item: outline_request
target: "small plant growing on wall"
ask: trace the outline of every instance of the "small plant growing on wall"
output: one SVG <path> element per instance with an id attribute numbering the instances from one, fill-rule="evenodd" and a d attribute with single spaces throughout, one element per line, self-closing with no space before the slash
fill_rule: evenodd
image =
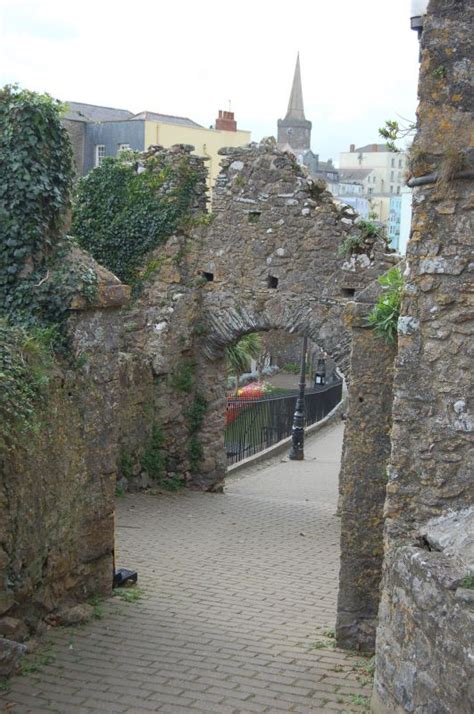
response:
<path id="1" fill-rule="evenodd" d="M 164 473 L 165 461 L 162 449 L 164 442 L 164 437 L 160 428 L 155 424 L 153 424 L 151 436 L 141 460 L 141 466 L 147 473 L 150 478 L 158 482 L 161 480 Z"/>
<path id="2" fill-rule="evenodd" d="M 368 318 L 369 325 L 373 328 L 377 335 L 381 337 L 391 344 L 395 343 L 397 339 L 397 327 L 401 304 L 403 285 L 403 279 L 399 268 L 394 267 L 384 275 L 379 277 L 378 281 L 382 287 L 383 292 Z"/>

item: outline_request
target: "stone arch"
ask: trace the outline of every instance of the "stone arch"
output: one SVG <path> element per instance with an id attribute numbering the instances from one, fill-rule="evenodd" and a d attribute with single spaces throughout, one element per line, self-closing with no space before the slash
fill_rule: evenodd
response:
<path id="1" fill-rule="evenodd" d="M 270 330 L 282 330 L 308 337 L 318 344 L 325 352 L 331 354 L 343 373 L 348 374 L 350 351 L 350 336 L 342 321 L 342 304 L 327 305 L 316 300 L 301 299 L 293 300 L 291 295 L 284 293 L 275 300 L 269 301 L 260 309 L 252 302 L 229 306 L 217 314 L 213 300 L 203 305 L 203 319 L 208 328 L 205 341 L 202 345 L 202 352 L 206 359 L 212 361 L 222 356 L 224 348 L 236 342 L 240 337 L 251 332 L 266 332 Z"/>
<path id="2" fill-rule="evenodd" d="M 216 313 L 213 301 L 205 305 L 201 317 L 203 324 L 207 326 L 206 333 L 195 350 L 197 377 L 200 393 L 211 395 L 210 408 L 200 434 L 200 440 L 203 447 L 203 456 L 201 468 L 193 478 L 193 484 L 199 488 L 214 491 L 222 489 L 227 467 L 224 443 L 223 416 L 225 412 L 226 396 L 226 369 L 224 353 L 226 347 L 234 343 L 244 335 L 253 332 L 266 332 L 272 330 L 283 330 L 290 333 L 308 337 L 332 357 L 341 371 L 347 376 L 350 357 L 350 337 L 342 322 L 342 305 L 324 305 L 315 300 L 309 305 L 304 301 L 295 301 L 288 306 L 283 293 L 280 300 L 273 300 L 272 304 L 261 308 L 251 303 L 239 303 L 238 307 L 232 305 Z"/>

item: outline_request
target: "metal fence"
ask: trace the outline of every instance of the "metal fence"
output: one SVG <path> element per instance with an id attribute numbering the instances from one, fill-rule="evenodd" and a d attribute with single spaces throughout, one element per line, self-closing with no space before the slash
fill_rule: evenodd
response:
<path id="1" fill-rule="evenodd" d="M 225 443 L 228 466 L 261 451 L 275 444 L 291 435 L 293 419 L 298 392 L 277 396 L 270 395 L 259 398 L 228 398 L 225 433 Z M 340 401 L 342 396 L 342 381 L 324 387 L 307 390 L 305 396 L 305 426 L 309 426 L 325 417 Z"/>

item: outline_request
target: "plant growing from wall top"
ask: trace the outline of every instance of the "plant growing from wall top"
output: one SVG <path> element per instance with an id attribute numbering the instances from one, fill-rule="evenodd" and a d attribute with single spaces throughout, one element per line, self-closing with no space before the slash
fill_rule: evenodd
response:
<path id="1" fill-rule="evenodd" d="M 400 311 L 403 287 L 403 279 L 399 268 L 394 267 L 385 274 L 379 277 L 378 281 L 382 287 L 383 292 L 378 301 L 369 315 L 368 320 L 369 325 L 374 329 L 377 335 L 383 338 L 390 344 L 394 344 L 397 339 L 397 327 Z"/>
<path id="2" fill-rule="evenodd" d="M 135 285 L 140 281 L 140 268 L 145 255 L 160 245 L 188 219 L 198 175 L 192 170 L 186 157 L 178 156 L 173 163 L 159 155 L 145 157 L 135 152 L 121 152 L 117 158 L 108 158 L 78 182 L 73 211 L 73 232 L 80 245 L 90 252 L 96 260 L 108 268 L 125 282 Z"/>

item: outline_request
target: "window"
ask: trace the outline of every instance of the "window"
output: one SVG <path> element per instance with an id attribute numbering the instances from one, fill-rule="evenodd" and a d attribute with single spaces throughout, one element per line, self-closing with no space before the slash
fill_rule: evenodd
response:
<path id="1" fill-rule="evenodd" d="M 398 163 L 399 168 L 402 168 L 403 163 L 402 159 L 399 159 L 399 165 Z"/>
<path id="2" fill-rule="evenodd" d="M 368 189 L 368 193 L 369 195 L 373 193 L 373 188 L 371 187 L 369 188 Z"/>
<path id="3" fill-rule="evenodd" d="M 95 165 L 96 167 L 100 166 L 105 156 L 105 145 L 96 145 L 95 148 Z"/>
<path id="4" fill-rule="evenodd" d="M 276 289 L 278 286 L 278 278 L 274 276 L 268 276 L 267 281 L 267 287 L 269 288 Z"/>
<path id="5" fill-rule="evenodd" d="M 400 186 L 397 186 L 397 194 L 400 194 Z"/>
<path id="6" fill-rule="evenodd" d="M 391 167 L 394 168 L 395 166 L 395 160 L 393 157 L 391 160 Z"/>
<path id="7" fill-rule="evenodd" d="M 390 178 L 391 181 L 394 181 L 394 171 L 391 171 Z"/>
<path id="8" fill-rule="evenodd" d="M 392 194 L 394 192 L 394 188 L 393 185 L 390 185 L 390 193 Z"/>
<path id="9" fill-rule="evenodd" d="M 130 144 L 124 143 L 119 143 L 118 146 L 118 153 L 121 153 L 119 152 L 130 150 Z"/>

